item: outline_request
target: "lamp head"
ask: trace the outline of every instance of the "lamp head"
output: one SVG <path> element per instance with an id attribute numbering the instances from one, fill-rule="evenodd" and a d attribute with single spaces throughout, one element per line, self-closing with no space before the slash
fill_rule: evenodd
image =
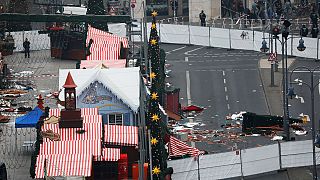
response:
<path id="1" fill-rule="evenodd" d="M 260 49 L 261 52 L 268 52 L 269 48 L 267 46 L 267 41 L 266 43 L 265 38 L 262 42 L 262 47 Z"/>
<path id="2" fill-rule="evenodd" d="M 304 40 L 301 38 L 299 41 L 299 46 L 298 44 L 297 48 L 299 51 L 304 51 L 306 48 L 304 44 Z"/>

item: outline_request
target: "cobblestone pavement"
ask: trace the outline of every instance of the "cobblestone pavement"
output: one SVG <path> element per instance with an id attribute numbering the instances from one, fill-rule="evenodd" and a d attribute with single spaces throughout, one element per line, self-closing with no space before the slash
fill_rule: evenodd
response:
<path id="1" fill-rule="evenodd" d="M 32 51 L 29 58 L 24 58 L 24 53 L 16 52 L 12 55 L 4 57 L 4 60 L 11 72 L 9 81 L 12 83 L 14 82 L 18 84 L 31 86 L 34 90 L 29 90 L 27 94 L 16 99 L 15 101 L 18 106 L 26 106 L 35 107 L 37 102 L 35 97 L 40 94 L 45 98 L 45 104 L 43 105 L 53 108 L 57 107 L 54 99 L 46 96 L 51 93 L 59 90 L 58 83 L 58 77 L 59 69 L 75 68 L 76 61 L 51 58 L 49 49 L 41 51 Z M 0 160 L 6 163 L 9 179 L 24 180 L 31 179 L 29 174 L 30 162 L 32 151 L 32 147 L 22 145 L 24 141 L 35 141 L 36 137 L 34 128 L 27 128 L 15 129 L 14 124 L 16 116 L 12 118 L 8 124 L 0 124 L 0 128 L 2 132 L 0 130 Z M 26 73 L 20 73 L 24 71 Z"/>

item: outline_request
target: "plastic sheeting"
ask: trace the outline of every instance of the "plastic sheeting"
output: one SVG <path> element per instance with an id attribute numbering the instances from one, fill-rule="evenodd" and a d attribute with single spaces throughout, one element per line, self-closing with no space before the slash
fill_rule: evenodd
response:
<path id="1" fill-rule="evenodd" d="M 173 167 L 174 170 L 173 179 L 182 180 L 191 180 L 198 179 L 198 171 L 201 179 L 221 179 L 244 176 L 248 176 L 252 175 L 280 170 L 280 166 L 283 168 L 297 167 L 304 166 L 308 166 L 313 164 L 312 157 L 312 141 L 307 140 L 305 141 L 284 142 L 280 144 L 276 144 L 260 147 L 242 150 L 237 153 L 235 151 L 223 153 L 206 155 L 200 156 L 199 167 L 196 158 L 190 158 L 168 161 L 168 166 Z M 320 149 L 316 147 L 316 157 L 319 157 L 320 153 Z M 280 162 L 280 153 L 281 155 L 281 165 Z M 316 163 L 319 164 L 320 160 Z"/>
<path id="2" fill-rule="evenodd" d="M 279 160 L 278 146 L 279 145 L 276 144 L 272 145 L 248 149 L 242 151 L 242 155 L 243 175 L 246 176 L 273 171 L 280 169 Z"/>

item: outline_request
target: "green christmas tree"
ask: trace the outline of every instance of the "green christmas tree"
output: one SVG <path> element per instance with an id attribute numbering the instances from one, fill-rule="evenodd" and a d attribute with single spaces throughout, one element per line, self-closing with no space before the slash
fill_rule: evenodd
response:
<path id="1" fill-rule="evenodd" d="M 88 3 L 87 13 L 85 14 L 98 15 L 105 15 L 107 14 L 103 3 L 103 0 L 89 0 Z M 108 32 L 108 26 L 106 22 L 91 22 L 90 25 L 95 28 Z"/>
<path id="2" fill-rule="evenodd" d="M 16 13 L 25 14 L 29 14 L 28 7 L 28 5 L 27 0 L 10 0 L 9 3 L 8 9 L 8 13 Z M 10 21 L 7 25 L 7 30 L 10 31 L 26 31 L 31 30 L 31 26 L 30 22 L 15 22 Z"/>
<path id="3" fill-rule="evenodd" d="M 160 48 L 158 43 L 159 37 L 157 33 L 155 17 L 158 15 L 155 11 L 152 14 L 153 19 L 152 23 L 148 48 L 148 59 L 151 63 L 151 70 L 150 74 L 151 86 L 150 92 L 151 94 L 150 99 L 149 110 L 148 115 L 149 113 L 149 120 L 148 124 L 151 131 L 150 139 L 151 139 L 152 165 L 150 168 L 152 169 L 152 175 L 154 180 L 159 179 L 163 179 L 165 170 L 167 168 L 166 161 L 167 154 L 165 148 L 164 136 L 166 133 L 166 128 L 163 123 L 161 119 L 161 115 L 159 105 L 160 100 L 161 82 L 161 71 L 160 64 L 161 66 L 160 57 Z"/>

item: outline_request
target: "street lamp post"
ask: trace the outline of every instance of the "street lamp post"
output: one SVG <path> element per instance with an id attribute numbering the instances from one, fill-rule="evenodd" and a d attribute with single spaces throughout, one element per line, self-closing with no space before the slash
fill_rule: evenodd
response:
<path id="1" fill-rule="evenodd" d="M 273 38 L 281 43 L 282 51 L 282 80 L 283 106 L 283 125 L 285 140 L 289 141 L 290 140 L 289 121 L 289 116 L 288 99 L 286 94 L 288 91 L 288 75 L 287 58 L 288 60 L 287 53 L 287 44 L 288 36 L 289 34 L 288 29 L 291 24 L 289 21 L 285 20 L 283 24 L 282 37 L 281 41 L 278 35 L 280 34 L 280 30 L 277 26 L 272 29 Z M 297 48 L 300 52 L 301 51 L 305 50 L 304 42 L 302 38 L 301 38 L 299 42 L 299 44 Z M 264 41 L 263 39 L 262 46 L 260 49 L 263 52 L 267 52 L 269 48 L 267 48 L 265 39 Z"/>
<path id="2" fill-rule="evenodd" d="M 298 83 L 301 83 L 305 85 L 309 88 L 311 96 L 311 112 L 312 138 L 312 146 L 313 166 L 313 179 L 316 180 L 318 179 L 317 174 L 316 164 L 315 143 L 316 132 L 315 125 L 315 119 L 314 96 L 314 92 L 315 88 L 320 84 L 318 83 L 314 85 L 314 80 L 313 75 L 314 77 L 314 72 L 320 68 L 319 66 L 313 69 L 308 68 L 308 67 L 303 66 L 301 67 L 297 67 L 292 70 L 290 74 L 290 87 L 292 84 L 296 84 L 297 82 L 291 82 L 291 79 L 293 72 L 299 69 L 307 70 L 310 75 L 311 81 L 310 79 L 310 84 L 300 81 Z M 291 94 L 294 94 L 293 89 L 291 86 L 292 93 L 291 91 Z"/>

